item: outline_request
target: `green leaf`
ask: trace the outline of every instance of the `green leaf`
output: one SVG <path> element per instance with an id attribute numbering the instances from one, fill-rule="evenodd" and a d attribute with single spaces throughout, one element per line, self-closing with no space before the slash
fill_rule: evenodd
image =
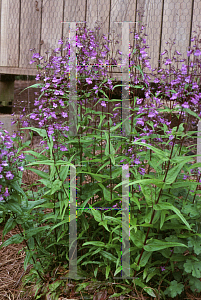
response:
<path id="1" fill-rule="evenodd" d="M 20 187 L 18 182 L 16 181 L 12 182 L 10 184 L 12 188 L 22 195 L 23 195 L 26 200 L 28 200 L 26 195 L 22 188 Z"/>
<path id="2" fill-rule="evenodd" d="M 114 262 L 115 264 L 117 259 L 117 258 L 110 253 L 109 253 L 105 251 L 101 251 L 101 255 L 110 260 Z"/>
<path id="3" fill-rule="evenodd" d="M 42 179 L 38 180 L 40 182 L 44 185 L 50 189 L 51 189 L 52 185 L 49 179 Z"/>
<path id="4" fill-rule="evenodd" d="M 27 250 L 26 252 L 26 256 L 24 260 L 24 270 L 26 271 L 28 264 L 32 263 L 31 262 L 31 260 L 34 254 L 34 252 L 32 251 Z"/>
<path id="5" fill-rule="evenodd" d="M 46 229 L 50 229 L 50 226 L 47 225 L 47 226 L 32 228 L 31 228 L 27 230 L 26 231 L 25 233 L 26 239 L 30 239 L 29 238 L 42 232 L 48 230 Z"/>
<path id="6" fill-rule="evenodd" d="M 157 156 L 161 159 L 161 163 L 162 162 L 168 161 L 169 157 L 168 158 L 168 153 L 165 152 L 151 145 L 148 145 L 148 144 L 136 141 L 134 142 L 132 142 L 132 144 L 141 145 L 139 146 L 148 147 L 146 148 L 150 149 L 155 152 Z"/>
<path id="7" fill-rule="evenodd" d="M 14 228 L 15 228 L 16 224 L 15 220 L 11 217 L 10 217 L 6 223 L 3 230 L 3 239 L 4 237 L 8 232 Z"/>
<path id="8" fill-rule="evenodd" d="M 166 214 L 168 214 L 168 211 L 166 210 L 162 210 L 161 215 L 160 226 L 160 230 L 163 226 L 165 221 Z"/>
<path id="9" fill-rule="evenodd" d="M 20 94 L 27 89 L 32 88 L 41 88 L 45 86 L 45 84 L 39 83 L 35 84 L 34 84 L 28 87 L 27 87 L 20 92 L 19 94 Z"/>
<path id="10" fill-rule="evenodd" d="M 140 266 L 143 267 L 147 264 L 148 261 L 152 254 L 152 252 L 150 252 L 144 251 L 140 261 Z"/>
<path id="11" fill-rule="evenodd" d="M 141 74 L 144 80 L 144 76 L 141 66 L 139 65 L 136 66 L 135 64 L 134 66 Z"/>
<path id="12" fill-rule="evenodd" d="M 188 243 L 188 247 L 193 247 L 195 254 L 199 255 L 200 253 L 201 255 L 201 238 L 199 237 L 193 236 L 195 237 L 190 237 Z"/>
<path id="13" fill-rule="evenodd" d="M 88 245 L 92 245 L 100 247 L 106 247 L 105 243 L 98 241 L 93 241 L 89 242 L 85 242 L 83 245 L 83 246 Z"/>
<path id="14" fill-rule="evenodd" d="M 0 249 L 3 247 L 6 247 L 11 244 L 18 244 L 22 242 L 23 242 L 24 238 L 20 235 L 22 234 L 16 234 L 12 236 L 11 237 L 1 244 Z"/>
<path id="15" fill-rule="evenodd" d="M 35 169 L 31 168 L 27 168 L 27 170 L 30 170 L 38 175 L 42 178 L 47 180 L 49 178 L 49 174 L 45 172 Z"/>
<path id="16" fill-rule="evenodd" d="M 148 240 L 148 242 L 144 247 L 145 250 L 148 251 L 157 251 L 168 248 L 175 247 L 186 247 L 187 249 L 187 246 L 181 243 L 173 242 L 167 242 L 159 240 L 155 240 L 153 239 L 149 242 Z"/>
<path id="17" fill-rule="evenodd" d="M 171 298 L 175 298 L 178 295 L 182 293 L 184 289 L 184 285 L 181 283 L 179 283 L 175 280 L 170 282 L 170 286 L 165 290 L 164 294 L 170 296 Z"/>
<path id="18" fill-rule="evenodd" d="M 146 283 L 150 281 L 155 275 L 159 275 L 158 276 L 160 275 L 160 271 L 157 269 L 151 272 L 150 273 L 147 277 L 146 282 Z"/>
<path id="19" fill-rule="evenodd" d="M 192 277 L 193 276 L 197 278 L 201 278 L 201 262 L 199 261 L 195 261 L 187 259 L 186 263 L 184 263 L 184 268 L 187 273 L 192 273 Z"/>
<path id="20" fill-rule="evenodd" d="M 59 180 L 59 179 L 55 179 L 57 180 L 54 180 L 52 185 L 51 188 L 50 195 L 53 195 L 56 191 L 60 190 L 62 185 L 62 181 Z"/>
<path id="21" fill-rule="evenodd" d="M 130 233 L 130 237 L 136 247 L 141 248 L 142 248 L 144 243 L 145 237 L 144 233 L 140 230 L 136 230 L 138 231 L 133 234 Z"/>
<path id="22" fill-rule="evenodd" d="M 106 279 L 108 279 L 109 273 L 111 269 L 109 265 L 106 267 Z"/>
<path id="23" fill-rule="evenodd" d="M 44 138 L 47 137 L 47 134 L 45 129 L 43 129 L 32 127 L 27 127 L 23 128 L 20 129 L 30 129 L 36 132 L 42 137 Z"/>
<path id="24" fill-rule="evenodd" d="M 144 290 L 146 293 L 150 295 L 150 296 L 155 298 L 156 296 L 156 295 L 153 290 L 153 289 L 149 287 L 145 287 Z"/>
<path id="25" fill-rule="evenodd" d="M 193 292 L 197 292 L 200 293 L 201 291 L 201 281 L 198 279 L 192 276 L 189 276 L 190 278 L 189 282 L 190 288 Z"/>
<path id="26" fill-rule="evenodd" d="M 135 193 L 134 196 L 130 198 L 131 203 L 133 201 L 138 207 L 140 211 L 140 202 L 136 196 L 135 197 Z"/>
<path id="27" fill-rule="evenodd" d="M 156 211 L 159 210 L 170 210 L 174 211 L 177 215 L 188 228 L 190 231 L 191 229 L 191 228 L 189 224 L 183 216 L 179 210 L 170 203 L 166 202 L 162 203 L 154 204 L 153 207 Z"/>
<path id="28" fill-rule="evenodd" d="M 182 168 L 186 163 L 186 161 L 183 162 L 177 165 L 169 170 L 166 178 L 165 183 L 170 184 L 174 182 L 178 175 L 179 174 L 180 174 Z"/>
<path id="29" fill-rule="evenodd" d="M 115 277 L 120 271 L 121 273 L 122 267 L 122 266 L 119 266 L 116 270 L 114 274 Z"/>
<path id="30" fill-rule="evenodd" d="M 13 212 L 21 215 L 22 214 L 22 210 L 19 204 L 16 202 L 12 200 L 9 200 L 9 201 L 5 206 L 10 210 Z"/>
<path id="31" fill-rule="evenodd" d="M 97 222 L 100 222 L 102 220 L 101 213 L 101 212 L 95 209 L 90 205 L 89 206 L 90 210 L 91 208 L 91 212 Z"/>

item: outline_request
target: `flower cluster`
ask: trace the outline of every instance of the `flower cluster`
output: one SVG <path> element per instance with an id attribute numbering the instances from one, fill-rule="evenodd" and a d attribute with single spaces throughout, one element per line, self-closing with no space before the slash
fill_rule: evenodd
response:
<path id="1" fill-rule="evenodd" d="M 10 136 L 8 131 L 4 130 L 3 131 L 1 126 L 0 129 L 0 184 L 0 201 L 5 200 L 11 195 L 12 191 L 12 189 L 10 183 L 18 179 L 18 172 L 22 172 L 24 170 L 22 164 L 23 161 L 25 157 L 23 154 L 19 155 L 17 150 L 14 145 L 12 138 L 16 138 L 16 134 L 15 133 L 11 136 Z M 0 126 L 4 124 L 0 122 Z"/>

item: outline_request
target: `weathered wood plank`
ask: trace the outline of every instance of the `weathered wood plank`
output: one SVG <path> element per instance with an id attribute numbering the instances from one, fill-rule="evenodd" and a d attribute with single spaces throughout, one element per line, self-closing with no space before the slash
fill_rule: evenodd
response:
<path id="1" fill-rule="evenodd" d="M 168 44 L 164 44 L 169 41 L 170 38 L 175 40 L 175 44 L 171 52 L 172 55 L 176 49 L 180 52 L 184 58 L 187 58 L 187 53 L 186 51 L 189 45 L 190 28 L 191 20 L 191 14 L 192 0 L 178 0 L 176 1 L 168 0 L 164 2 L 163 28 L 162 29 L 162 40 L 161 45 L 162 43 L 161 52 L 168 48 Z"/>
<path id="2" fill-rule="evenodd" d="M 110 28 L 111 38 L 120 42 L 114 46 L 114 56 L 120 58 L 120 54 L 116 54 L 119 49 L 122 53 L 122 46 L 128 47 L 122 39 L 122 23 L 115 23 L 118 22 L 130 22 L 129 25 L 129 41 L 126 41 L 126 44 L 130 42 L 131 45 L 133 45 L 134 33 L 134 27 L 136 20 L 135 21 L 135 16 L 136 0 L 130 1 L 112 0 L 111 3 L 110 24 Z M 118 67 L 114 69 L 114 72 L 121 72 L 121 69 L 122 68 Z M 120 59 L 117 63 L 121 63 Z M 122 42 L 124 43 L 124 45 L 123 46 Z M 122 58 L 125 59 L 125 57 Z"/>
<path id="3" fill-rule="evenodd" d="M 201 1 L 199 0 L 194 0 L 193 18 L 192 27 L 192 32 L 194 31 L 198 31 L 198 27 L 197 27 L 198 25 L 201 26 Z"/>
<path id="4" fill-rule="evenodd" d="M 40 54 L 43 56 L 47 57 L 45 53 L 46 51 L 50 51 L 48 57 L 51 56 L 53 50 L 60 47 L 58 43 L 59 39 L 63 38 L 62 37 L 62 27 L 63 5 L 63 1 L 59 0 L 49 0 L 47 1 L 43 1 L 42 16 L 41 40 L 41 45 Z"/>
<path id="5" fill-rule="evenodd" d="M 63 37 L 62 37 L 65 42 L 68 40 L 69 40 L 69 31 L 70 29 L 68 21 L 69 22 L 77 22 L 77 26 L 82 25 L 78 22 L 84 22 L 85 20 L 85 14 L 86 0 L 69 0 L 65 2 L 64 13 L 64 18 L 62 26 L 63 28 Z M 64 55 L 66 55 L 66 51 L 65 51 L 61 53 Z M 71 36 L 73 35 L 71 32 Z"/>
<path id="6" fill-rule="evenodd" d="M 0 73 L 2 74 L 6 74 L 23 75 L 35 75 L 37 74 L 37 70 L 36 68 L 30 69 L 30 65 L 29 68 L 22 68 L 14 67 L 0 66 Z"/>
<path id="7" fill-rule="evenodd" d="M 1 40 L 0 63 L 1 66 L 9 66 L 18 67 L 19 51 L 19 4 L 20 6 L 19 0 L 14 1 L 10 0 L 2 0 L 1 5 L 1 32 L 0 36 Z"/>
<path id="8" fill-rule="evenodd" d="M 146 43 L 149 47 L 146 51 L 151 59 L 150 62 L 151 67 L 154 68 L 158 67 L 159 53 L 160 43 L 161 21 L 162 23 L 162 0 L 148 0 L 144 1 L 144 16 L 142 19 L 143 24 L 147 26 L 146 27 L 144 31 L 147 35 L 146 39 Z"/>
<path id="9" fill-rule="evenodd" d="M 32 64 L 31 66 L 29 62 L 32 58 L 32 54 L 34 54 L 29 50 L 32 48 L 36 48 L 36 52 L 38 53 L 40 49 L 40 36 L 41 14 L 41 0 L 35 1 L 28 3 L 27 4 L 27 0 L 21 0 L 21 13 L 20 34 L 20 56 L 19 67 L 21 68 L 25 67 L 34 68 L 36 67 Z"/>
<path id="10" fill-rule="evenodd" d="M 104 41 L 103 36 L 104 34 L 106 38 L 108 38 L 109 20 L 109 11 L 110 5 L 109 0 L 107 0 L 101 3 L 100 1 L 94 0 L 88 0 L 87 3 L 87 12 L 86 17 L 87 25 L 90 29 L 95 30 L 95 27 L 100 26 L 100 30 L 96 30 L 94 33 L 97 42 L 101 43 L 100 44 L 98 51 L 99 51 L 100 58 L 103 58 L 103 62 L 106 59 L 101 56 L 101 51 L 105 51 L 107 49 L 101 46 L 105 43 L 105 39 Z M 95 63 L 92 59 L 91 64 Z"/>

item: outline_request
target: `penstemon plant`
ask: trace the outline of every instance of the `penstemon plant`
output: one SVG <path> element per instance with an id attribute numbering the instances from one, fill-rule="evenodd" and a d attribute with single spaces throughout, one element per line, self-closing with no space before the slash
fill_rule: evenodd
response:
<path id="1" fill-rule="evenodd" d="M 33 150 L 23 151 L 26 162 L 25 170 L 30 170 L 41 177 L 37 183 L 37 191 L 25 191 L 24 200 L 16 199 L 21 210 L 19 216 L 14 219 L 23 228 L 23 232 L 15 237 L 4 242 L 1 247 L 26 240 L 26 256 L 24 268 L 33 263 L 33 267 L 24 280 L 24 286 L 29 286 L 31 281 L 36 283 L 33 292 L 37 300 L 48 293 L 56 300 L 61 293 L 73 295 L 88 289 L 93 292 L 101 286 L 100 282 L 106 279 L 109 285 L 114 281 L 118 284 L 112 297 L 123 295 L 133 296 L 136 287 L 141 288 L 150 296 L 160 298 L 184 296 L 187 285 L 193 293 L 201 292 L 201 254 L 200 211 L 201 205 L 198 188 L 200 181 L 199 163 L 191 163 L 196 155 L 187 156 L 189 149 L 185 144 L 186 140 L 193 137 L 193 132 L 188 130 L 189 119 L 200 120 L 200 101 L 201 93 L 199 93 L 200 44 L 199 33 L 191 41 L 195 43 L 188 52 L 189 60 L 180 59 L 181 54 L 175 50 L 171 58 L 173 44 L 162 54 L 163 59 L 160 69 L 151 70 L 143 25 L 135 34 L 135 48 L 128 57 L 130 70 L 130 114 L 131 132 L 130 136 L 121 136 L 121 99 L 113 99 L 113 94 L 118 85 L 113 86 L 108 70 L 103 67 L 103 63 L 115 65 L 120 57 L 114 60 L 110 54 L 109 41 L 104 35 L 102 45 L 98 34 L 99 26 L 94 31 L 79 27 L 73 39 L 77 44 L 77 73 L 78 135 L 69 135 L 70 126 L 68 122 L 70 95 L 69 59 L 70 55 L 70 40 L 65 43 L 59 39 L 60 48 L 55 49 L 54 56 L 43 58 L 37 53 L 33 54 L 33 62 L 37 63 L 38 73 L 35 79 L 41 82 L 34 87 L 41 87 L 41 93 L 35 102 L 36 108 L 21 125 L 41 135 L 44 150 L 39 153 Z M 80 205 L 77 213 L 78 275 L 97 279 L 99 287 L 89 281 L 80 283 L 74 292 L 70 290 L 70 285 L 65 289 L 65 283 L 59 276 L 67 274 L 69 263 L 69 179 L 70 172 L 69 167 L 76 164 L 76 174 L 79 179 L 77 201 Z M 121 185 L 121 166 L 129 171 L 130 201 L 130 264 L 132 280 L 126 278 L 123 285 L 114 277 L 121 272 Z M 18 215 L 8 199 L 2 201 L 1 208 L 8 201 L 4 209 L 11 215 L 5 226 L 4 235 L 11 230 L 12 212 Z M 147 68 L 153 74 L 156 86 L 154 91 L 150 83 L 151 79 L 146 73 Z M 32 167 L 41 165 L 49 165 L 49 174 Z M 89 175 L 92 181 L 83 185 L 83 175 Z M 144 97 L 137 96 L 138 89 L 144 91 Z M 171 121 L 176 112 L 177 126 Z M 93 67 L 86 67 L 93 60 Z M 57 55 L 61 51 L 68 54 Z M 172 104 L 167 105 L 167 99 Z M 51 212 L 45 213 L 46 208 Z M 100 211 L 101 206 L 106 209 Z"/>

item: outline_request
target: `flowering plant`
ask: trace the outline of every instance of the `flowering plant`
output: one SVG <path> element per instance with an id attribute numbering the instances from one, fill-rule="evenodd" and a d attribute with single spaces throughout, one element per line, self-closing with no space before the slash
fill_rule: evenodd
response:
<path id="1" fill-rule="evenodd" d="M 123 100 L 113 99 L 112 94 L 118 85 L 114 86 L 102 63 L 118 63 L 109 56 L 109 42 L 104 35 L 103 45 L 99 45 L 96 35 L 90 30 L 79 28 L 73 38 L 78 47 L 78 86 L 77 90 L 78 104 L 78 134 L 69 135 L 70 125 L 67 118 L 70 113 L 69 107 L 72 94 L 69 72 L 69 55 L 70 45 L 69 40 L 63 48 L 55 49 L 55 55 L 41 63 L 43 59 L 38 52 L 33 55 L 33 59 L 38 65 L 38 74 L 35 79 L 40 80 L 41 94 L 35 102 L 36 109 L 29 115 L 23 125 L 36 132 L 42 137 L 46 152 L 26 151 L 27 157 L 26 169 L 31 170 L 40 176 L 38 191 L 33 193 L 32 199 L 30 193 L 27 207 L 22 204 L 22 209 L 27 211 L 23 237 L 18 235 L 15 241 L 27 240 L 25 267 L 34 261 L 34 266 L 24 283 L 37 280 L 37 290 L 34 295 L 48 293 L 47 283 L 54 278 L 59 266 L 69 267 L 69 198 L 69 166 L 77 165 L 79 209 L 77 214 L 78 240 L 78 270 L 82 276 L 95 276 L 99 281 L 105 279 L 110 282 L 122 270 L 121 261 L 121 203 L 122 169 L 128 171 L 130 193 L 130 206 L 124 209 L 130 212 L 130 252 L 131 256 L 130 265 L 131 277 L 135 277 L 130 284 L 126 278 L 130 293 L 137 286 L 144 289 L 151 297 L 165 297 L 166 294 L 172 298 L 183 293 L 187 283 L 193 292 L 201 292 L 200 276 L 201 253 L 200 248 L 200 210 L 201 204 L 197 189 L 200 181 L 200 173 L 197 169 L 201 164 L 192 164 L 192 160 L 195 156 L 186 156 L 188 149 L 184 144 L 186 139 L 193 136 L 188 130 L 189 116 L 195 117 L 196 122 L 201 118 L 193 109 L 196 103 L 198 111 L 200 106 L 198 89 L 199 77 L 188 75 L 196 70 L 183 65 L 174 67 L 172 57 L 165 58 L 164 67 L 159 69 L 155 75 L 155 91 L 151 85 L 149 76 L 144 73 L 147 69 L 151 71 L 145 38 L 143 25 L 135 37 L 136 47 L 129 57 L 131 78 L 130 83 L 131 92 L 129 97 L 130 111 L 126 119 L 130 119 L 131 131 L 130 136 L 122 136 L 120 131 L 122 123 L 118 118 Z M 56 297 L 56 288 L 60 289 L 65 283 L 59 279 L 51 284 L 52 295 Z M 48 164 L 50 170 L 49 174 L 30 167 Z M 179 118 L 175 127 L 172 121 L 173 112 L 177 112 Z M 86 173 L 92 181 L 83 186 L 83 177 Z M 77 291 L 84 290 L 89 283 L 79 283 Z M 138 88 L 144 92 L 143 98 L 136 95 Z M 12 238 L 4 242 L 1 247 L 13 242 Z M 95 62 L 93 68 L 88 68 L 91 59 Z M 61 51 L 67 51 L 67 55 L 56 56 Z M 43 213 L 46 208 L 52 211 L 47 214 Z M 171 103 L 170 107 L 164 102 L 168 99 Z M 30 126 L 33 119 L 37 126 Z M 199 39 L 195 39 L 197 50 Z M 193 52 L 197 59 L 198 50 Z M 96 202 L 88 202 L 96 197 Z M 4 234 L 10 230 L 8 225 Z M 58 44 L 63 45 L 61 39 Z"/>
<path id="2" fill-rule="evenodd" d="M 23 165 L 26 162 L 24 161 L 25 157 L 23 153 L 19 154 L 19 152 L 23 147 L 16 148 L 15 143 L 20 141 L 19 140 L 15 132 L 11 137 L 8 131 L 4 130 L 0 126 L 0 210 L 1 222 L 6 220 L 4 219 L 7 215 L 7 209 L 10 212 L 19 212 L 22 199 L 26 200 L 26 196 L 24 192 L 21 188 L 22 172 L 24 169 Z M 4 125 L 1 122 L 0 125 Z"/>

